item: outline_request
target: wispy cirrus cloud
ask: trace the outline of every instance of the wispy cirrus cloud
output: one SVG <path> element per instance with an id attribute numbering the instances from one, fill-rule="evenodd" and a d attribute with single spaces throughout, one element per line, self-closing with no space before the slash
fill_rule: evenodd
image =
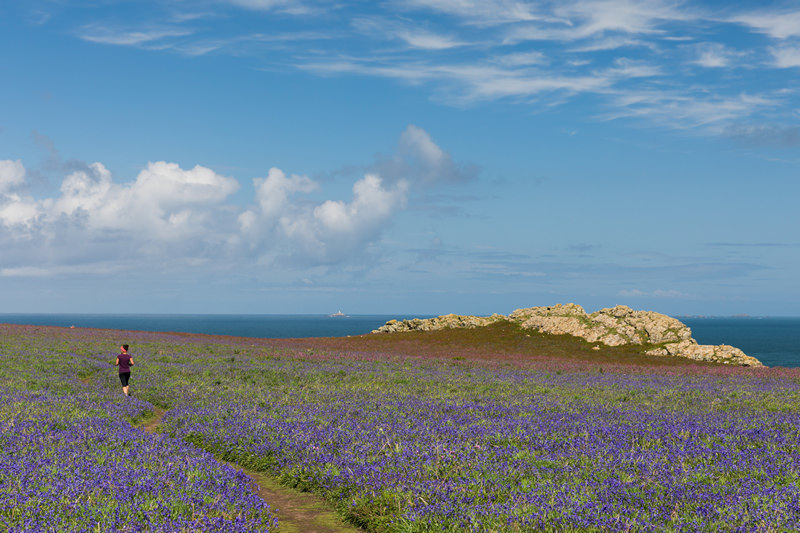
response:
<path id="1" fill-rule="evenodd" d="M 771 146 L 783 148 L 793 148 L 800 147 L 800 127 L 796 126 L 784 126 L 768 124 L 732 124 L 724 129 L 724 134 L 740 144 L 750 147 L 756 147 Z"/>
<path id="2" fill-rule="evenodd" d="M 628 298 L 691 298 L 693 296 L 677 290 L 670 290 L 658 289 L 651 291 L 644 291 L 637 289 L 624 289 L 619 291 L 618 295 Z"/>
<path id="3" fill-rule="evenodd" d="M 154 28 L 138 30 L 125 30 L 98 25 L 89 25 L 80 29 L 79 36 L 83 40 L 96 43 L 105 44 L 127 46 L 135 46 L 155 44 L 168 38 L 181 37 L 193 34 L 192 30 L 181 28 Z"/>
<path id="4" fill-rule="evenodd" d="M 527 51 L 525 52 L 516 52 L 501 54 L 490 57 L 490 61 L 506 67 L 523 67 L 546 64 L 550 61 L 542 51 Z"/>
<path id="5" fill-rule="evenodd" d="M 328 41 L 336 37 L 328 33 L 309 31 L 306 32 L 280 33 L 267 34 L 261 33 L 248 34 L 227 38 L 203 38 L 190 41 L 184 41 L 171 45 L 172 49 L 181 54 L 189 56 L 201 56 L 212 53 L 239 55 L 254 55 L 270 50 L 281 50 L 299 43 L 307 43 Z"/>
<path id="6" fill-rule="evenodd" d="M 752 10 L 734 15 L 726 19 L 730 22 L 738 23 L 749 27 L 755 31 L 768 35 L 773 38 L 782 40 L 794 37 L 800 37 L 800 9 L 790 10 L 777 10 L 766 7 L 760 10 Z"/>
<path id="7" fill-rule="evenodd" d="M 428 50 L 445 50 L 464 46 L 469 44 L 450 35 L 437 33 L 425 28 L 413 25 L 406 21 L 400 22 L 382 17 L 358 17 L 351 22 L 352 27 L 361 33 L 373 37 L 377 36 L 394 38 L 400 40 L 413 49 Z"/>
<path id="8" fill-rule="evenodd" d="M 663 35 L 668 32 L 662 26 L 671 23 L 696 19 L 698 15 L 675 3 L 659 1 L 611 0 L 587 0 L 582 2 L 560 3 L 554 4 L 551 14 L 537 22 L 516 25 L 507 30 L 504 36 L 505 43 L 515 43 L 529 41 L 560 41 L 571 42 L 609 36 L 614 34 L 627 36 L 646 35 Z M 617 38 L 616 43 L 623 47 L 632 44 L 630 40 Z M 615 41 L 605 41 L 610 44 Z"/>
<path id="9" fill-rule="evenodd" d="M 711 247 L 742 248 L 779 248 L 796 247 L 800 246 L 800 243 L 770 242 L 712 242 L 705 245 Z"/>
<path id="10" fill-rule="evenodd" d="M 613 96 L 609 111 L 602 117 L 606 119 L 633 118 L 646 119 L 664 126 L 677 129 L 698 128 L 707 128 L 717 134 L 723 133 L 719 125 L 756 115 L 760 110 L 778 107 L 778 99 L 773 96 L 741 94 L 729 96 L 711 93 L 701 90 L 690 92 L 682 92 L 678 90 L 621 90 Z"/>
<path id="11" fill-rule="evenodd" d="M 298 0 L 220 0 L 225 3 L 250 10 L 267 12 L 274 11 L 292 15 L 306 15 L 322 12 L 323 8 L 319 6 L 317 2 Z"/>
<path id="12" fill-rule="evenodd" d="M 365 59 L 352 58 L 344 60 L 327 62 L 311 62 L 299 65 L 303 69 L 323 74 L 349 73 L 400 79 L 412 83 L 437 82 L 446 84 L 449 95 L 462 104 L 506 98 L 527 98 L 546 93 L 560 92 L 575 93 L 592 92 L 607 88 L 611 85 L 611 75 L 594 73 L 583 76 L 557 75 L 535 70 L 518 70 L 490 64 L 458 64 L 436 65 L 415 62 L 390 64 L 381 64 Z"/>
<path id="13" fill-rule="evenodd" d="M 720 43 L 711 43 L 707 42 L 696 44 L 693 48 L 697 56 L 693 62 L 700 66 L 708 68 L 723 68 L 731 66 L 736 59 L 743 55 L 731 49 Z"/>
<path id="14" fill-rule="evenodd" d="M 796 46 L 782 46 L 771 49 L 772 54 L 774 58 L 774 63 L 777 68 L 793 68 L 800 67 L 800 43 Z"/>
<path id="15" fill-rule="evenodd" d="M 399 1 L 393 0 L 392 5 L 396 8 L 403 11 L 418 10 L 428 10 L 458 17 L 470 25 L 484 26 L 499 25 L 518 22 L 536 20 L 540 18 L 533 3 L 515 0 L 409 0 Z"/>
<path id="16" fill-rule="evenodd" d="M 188 56 L 227 55 L 252 58 L 260 69 L 266 61 L 270 69 L 297 69 L 320 76 L 370 76 L 424 87 L 438 103 L 467 107 L 497 101 L 545 109 L 569 105 L 588 94 L 595 109 L 586 114 L 597 120 L 620 119 L 655 122 L 660 127 L 691 129 L 717 135 L 733 124 L 767 122 L 770 115 L 779 116 L 794 98 L 789 95 L 774 96 L 788 85 L 777 76 L 763 76 L 764 84 L 752 84 L 742 72 L 773 72 L 800 67 L 800 11 L 775 7 L 715 10 L 700 3 L 672 0 L 575 0 L 570 2 L 509 0 L 389 0 L 366 9 L 358 3 L 337 3 L 320 0 L 214 0 L 188 8 L 173 3 L 159 22 L 146 15 L 125 25 L 95 22 L 81 26 L 76 33 L 84 40 L 101 44 L 170 51 Z M 255 33 L 251 24 L 205 24 L 215 18 L 251 17 L 263 22 Z M 738 37 L 760 40 L 743 48 Z"/>

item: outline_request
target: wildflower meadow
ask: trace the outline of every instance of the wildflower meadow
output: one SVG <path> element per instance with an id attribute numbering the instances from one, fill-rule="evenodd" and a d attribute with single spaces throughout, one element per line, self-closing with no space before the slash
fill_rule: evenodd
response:
<path id="1" fill-rule="evenodd" d="M 644 364 L 638 359 L 606 361 L 601 359 L 504 354 L 502 358 L 437 348 L 435 358 L 414 352 L 367 351 L 220 337 L 9 326 L 0 326 L 0 531 L 281 531 L 270 505 L 256 496 L 251 481 L 231 464 L 266 473 L 288 487 L 319 494 L 348 522 L 369 531 L 408 532 L 447 531 L 783 531 L 800 529 L 800 372 L 793 369 L 753 369 L 684 363 Z M 120 342 L 129 342 L 134 359 L 130 397 L 122 396 L 113 361 Z M 152 435 L 140 427 L 158 411 L 164 413 L 159 430 Z"/>

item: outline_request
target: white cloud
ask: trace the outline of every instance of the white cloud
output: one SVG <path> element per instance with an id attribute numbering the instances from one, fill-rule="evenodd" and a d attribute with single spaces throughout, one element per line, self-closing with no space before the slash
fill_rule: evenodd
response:
<path id="1" fill-rule="evenodd" d="M 800 10 L 794 11 L 752 11 L 748 13 L 743 13 L 727 19 L 731 22 L 739 23 L 748 26 L 758 32 L 766 34 L 777 39 L 784 39 L 800 36 Z"/>
<path id="2" fill-rule="evenodd" d="M 238 188 L 238 182 L 199 165 L 186 171 L 174 163 L 157 162 L 148 164 L 132 183 L 115 183 L 111 174 L 101 163 L 93 163 L 71 173 L 62 180 L 59 196 L 41 199 L 6 194 L 0 202 L 0 238 L 42 244 L 34 253 L 37 261 L 54 261 L 79 254 L 82 249 L 88 254 L 103 254 L 100 250 L 129 243 L 132 253 L 162 251 L 169 245 L 171 253 L 180 254 L 182 248 L 192 248 L 203 242 L 221 241 L 219 224 L 215 217 L 223 201 Z M 86 256 L 81 260 L 91 262 L 98 259 Z M 9 269 L 13 265 L 0 265 Z"/>
<path id="3" fill-rule="evenodd" d="M 374 246 L 399 212 L 405 209 L 413 186 L 418 196 L 429 186 L 456 182 L 474 176 L 475 169 L 457 164 L 423 129 L 410 125 L 401 135 L 395 152 L 353 182 L 350 198 L 319 198 L 320 185 L 307 176 L 287 174 L 278 168 L 271 168 L 266 177 L 253 179 L 252 202 L 247 208 L 232 202 L 230 196 L 239 189 L 238 181 L 200 165 L 185 170 L 177 164 L 161 161 L 148 163 L 131 182 L 119 182 L 102 163 L 71 164 L 73 170 L 63 178 L 57 194 L 42 198 L 22 196 L 12 190 L 24 183 L 26 171 L 21 161 L 0 161 L 0 249 L 0 276 L 25 277 L 97 273 L 128 268 L 147 268 L 160 265 L 189 265 L 232 264 L 255 259 L 261 264 L 287 264 L 301 268 L 339 263 L 362 264 L 364 252 Z M 130 265 L 120 262 L 120 257 L 129 257 Z"/>
<path id="4" fill-rule="evenodd" d="M 352 27 L 361 33 L 379 39 L 391 38 L 401 40 L 413 49 L 424 50 L 445 50 L 463 46 L 467 44 L 449 35 L 439 34 L 423 28 L 414 26 L 407 22 L 400 22 L 382 17 L 358 17 L 351 22 Z"/>
<path id="5" fill-rule="evenodd" d="M 183 170 L 177 164 L 162 162 L 150 163 L 139 175 L 131 190 L 135 199 L 142 199 L 147 202 L 153 202 L 161 208 L 167 210 L 186 204 L 206 205 L 220 202 L 239 188 L 239 184 L 235 179 L 219 175 L 210 169 L 198 165 L 190 170 Z"/>
<path id="6" fill-rule="evenodd" d="M 640 35 L 650 35 L 666 33 L 661 27 L 666 23 L 694 19 L 696 15 L 678 9 L 677 4 L 655 0 L 584 0 L 586 1 L 556 3 L 552 13 L 547 17 L 533 23 L 516 25 L 510 28 L 505 35 L 505 42 L 512 43 L 534 40 L 576 41 L 605 36 L 609 34 Z M 617 46 L 632 44 L 630 40 L 606 41 L 604 46 L 597 49 L 606 49 L 613 44 Z"/>
<path id="7" fill-rule="evenodd" d="M 787 68 L 800 67 L 800 46 L 784 46 L 782 47 L 772 49 L 772 53 L 774 58 L 774 65 L 780 68 Z"/>
<path id="8" fill-rule="evenodd" d="M 449 153 L 438 146 L 427 132 L 411 124 L 401 135 L 395 153 L 390 156 L 380 158 L 378 162 L 365 170 L 364 175 L 353 184 L 351 200 L 330 199 L 319 202 L 312 201 L 308 194 L 320 190 L 319 184 L 305 176 L 287 176 L 281 169 L 271 168 L 267 177 L 254 180 L 256 203 L 239 216 L 243 244 L 251 251 L 260 256 L 262 263 L 286 261 L 302 264 L 328 264 L 356 259 L 371 243 L 376 242 L 397 213 L 406 208 L 411 190 L 421 193 L 424 186 L 453 183 L 472 178 L 477 170 L 471 167 L 455 163 Z"/>
<path id="9" fill-rule="evenodd" d="M 51 277 L 55 275 L 111 275 L 118 274 L 124 266 L 123 261 L 102 261 L 89 266 L 84 264 L 78 265 L 57 265 L 45 267 L 39 266 L 28 266 L 5 268 L 0 268 L 0 277 L 35 278 L 44 278 Z"/>
<path id="10" fill-rule="evenodd" d="M 83 217 L 86 227 L 93 231 L 115 230 L 127 233 L 142 232 L 152 239 L 168 241 L 179 240 L 189 234 L 203 233 L 209 223 L 208 207 L 221 203 L 240 186 L 235 179 L 219 175 L 210 169 L 198 165 L 189 170 L 183 170 L 176 163 L 150 162 L 139 174 L 134 182 L 129 184 L 114 183 L 110 172 L 100 163 L 94 163 L 70 174 L 62 181 L 60 198 L 42 202 L 42 208 L 52 220 L 58 216 Z"/>
<path id="11" fill-rule="evenodd" d="M 733 96 L 727 96 L 702 92 L 695 94 L 678 92 L 650 90 L 638 91 L 629 90 L 616 93 L 613 104 L 614 110 L 602 118 L 613 119 L 624 117 L 645 118 L 654 122 L 676 129 L 696 128 L 703 127 L 717 134 L 722 133 L 725 124 L 752 116 L 761 110 L 777 106 L 777 102 L 773 99 L 757 95 L 741 94 Z"/>
<path id="12" fill-rule="evenodd" d="M 396 35 L 403 40 L 409 45 L 415 48 L 427 50 L 443 50 L 462 46 L 466 43 L 460 42 L 449 36 L 440 35 L 430 32 L 422 30 L 407 30 L 399 30 Z"/>
<path id="13" fill-rule="evenodd" d="M 90 213 L 95 217 L 107 217 L 112 220 L 117 207 L 121 194 L 111 194 L 112 180 L 110 172 L 100 163 L 93 163 L 83 170 L 79 170 L 70 174 L 62 181 L 61 190 L 62 195 L 54 204 L 54 213 L 70 215 L 80 210 Z M 110 216 L 102 211 L 111 211 Z"/>
<path id="14" fill-rule="evenodd" d="M 429 187 L 445 184 L 462 183 L 469 181 L 475 178 L 477 174 L 477 168 L 471 165 L 457 164 L 450 154 L 437 145 L 426 131 L 414 125 L 409 125 L 401 135 L 394 154 L 387 156 L 381 156 L 376 163 L 367 169 L 366 173 L 379 174 L 386 182 L 395 183 L 402 181 L 406 181 L 416 188 Z"/>
<path id="15" fill-rule="evenodd" d="M 398 210 L 405 207 L 408 188 L 408 183 L 404 180 L 399 181 L 394 187 L 390 188 L 385 187 L 381 178 L 373 174 L 368 174 L 353 185 L 353 198 L 351 202 L 347 203 L 340 201 L 329 200 L 313 209 L 314 219 L 319 223 L 322 236 L 336 240 L 342 238 L 348 241 L 356 241 L 373 234 Z"/>
<path id="16" fill-rule="evenodd" d="M 400 9 L 428 9 L 460 17 L 472 24 L 479 25 L 487 25 L 504 24 L 514 22 L 535 20 L 539 18 L 535 11 L 532 3 L 513 0 L 406 0 L 394 2 Z"/>
<path id="17" fill-rule="evenodd" d="M 726 67 L 730 65 L 736 54 L 728 49 L 723 45 L 719 43 L 702 43 L 696 46 L 697 59 L 693 62 L 703 67 L 714 68 Z"/>
<path id="18" fill-rule="evenodd" d="M 290 196 L 298 192 L 309 193 L 316 189 L 318 185 L 306 176 L 291 175 L 288 179 L 284 172 L 277 168 L 271 168 L 266 179 L 256 178 L 254 184 L 261 214 L 269 218 L 275 218 L 286 204 Z"/>
<path id="19" fill-rule="evenodd" d="M 507 67 L 520 67 L 525 66 L 546 64 L 548 61 L 547 57 L 541 52 L 537 51 L 533 51 L 529 52 L 520 52 L 501 55 L 493 57 L 491 61 Z"/>
<path id="20" fill-rule="evenodd" d="M 654 50 L 658 47 L 649 42 L 624 36 L 612 36 L 597 39 L 593 39 L 578 45 L 570 47 L 570 50 L 574 52 L 593 52 L 611 50 L 627 47 L 644 47 Z"/>
<path id="21" fill-rule="evenodd" d="M 597 98 L 588 105 L 616 106 L 619 94 L 651 92 L 662 95 L 647 107 L 612 109 L 608 116 L 645 118 L 672 115 L 672 120 L 657 120 L 663 126 L 685 128 L 711 122 L 749 117 L 750 106 L 736 107 L 737 94 L 769 90 L 769 84 L 755 88 L 739 71 L 722 83 L 685 66 L 675 59 L 708 68 L 730 68 L 744 58 L 772 57 L 774 61 L 748 65 L 752 69 L 794 68 L 800 65 L 800 53 L 793 38 L 800 36 L 800 10 L 753 9 L 730 16 L 731 10 L 715 10 L 678 0 L 581 0 L 538 2 L 523 0 L 392 0 L 360 6 L 317 0 L 218 0 L 203 5 L 202 16 L 248 17 L 254 13 L 219 8 L 229 6 L 268 13 L 326 13 L 324 28 L 310 17 L 289 26 L 265 26 L 262 34 L 236 30 L 233 24 L 217 28 L 197 26 L 192 15 L 159 21 L 146 16 L 138 27 L 122 29 L 110 24 L 87 25 L 80 30 L 86 40 L 151 49 L 167 49 L 190 57 L 208 54 L 255 57 L 269 69 L 299 68 L 324 76 L 366 75 L 430 87 L 434 100 L 459 107 L 501 100 L 542 108 L 563 105 L 587 94 Z M 785 42 L 769 47 L 754 41 L 745 52 L 733 48 L 737 40 L 754 31 Z M 683 100 L 692 104 L 674 115 L 674 103 Z M 713 113 L 728 108 L 732 113 Z M 768 110 L 773 116 L 781 107 Z M 657 110 L 659 101 L 668 105 Z"/>
<path id="22" fill-rule="evenodd" d="M 430 82 L 445 82 L 454 93 L 449 100 L 453 103 L 464 104 L 506 98 L 524 98 L 546 93 L 562 92 L 569 94 L 604 91 L 609 88 L 613 80 L 602 73 L 595 73 L 579 76 L 536 71 L 505 68 L 495 65 L 469 64 L 431 65 L 423 63 L 404 63 L 393 65 L 376 64 L 367 60 L 363 61 L 318 62 L 301 65 L 304 69 L 320 73 L 354 73 L 398 79 L 413 83 Z"/>
<path id="23" fill-rule="evenodd" d="M 658 289 L 651 291 L 644 291 L 637 289 L 633 289 L 631 290 L 621 290 L 618 292 L 619 296 L 634 298 L 646 298 L 651 297 L 665 299 L 688 298 L 691 296 L 676 290 L 668 290 Z"/>
<path id="24" fill-rule="evenodd" d="M 617 32 L 631 34 L 649 34 L 664 31 L 659 28 L 662 23 L 694 18 L 694 16 L 678 9 L 679 3 L 656 0 L 593 0 L 588 1 L 558 4 L 555 10 L 556 15 L 566 18 L 576 27 L 576 31 L 573 35 L 578 38 L 609 32 Z M 583 21 L 576 25 L 575 21 Z"/>
<path id="25" fill-rule="evenodd" d="M 658 76 L 662 74 L 661 68 L 642 61 L 622 57 L 615 60 L 613 67 L 605 71 L 607 75 L 619 78 L 634 78 Z"/>
<path id="26" fill-rule="evenodd" d="M 226 3 L 247 9 L 259 11 L 276 11 L 287 14 L 296 15 L 305 15 L 320 11 L 319 7 L 312 7 L 311 3 L 297 0 L 222 0 Z"/>
<path id="27" fill-rule="evenodd" d="M 276 7 L 285 5 L 292 2 L 285 0 L 229 0 L 229 3 L 243 7 L 254 9 L 272 9 Z"/>
<path id="28" fill-rule="evenodd" d="M 277 260 L 305 264 L 329 264 L 358 256 L 366 245 L 378 238 L 385 226 L 397 212 L 406 206 L 408 183 L 402 179 L 391 187 L 385 186 L 381 177 L 369 173 L 352 186 L 352 201 L 328 200 L 317 204 L 297 195 L 312 192 L 319 185 L 303 175 L 287 177 L 281 169 L 273 168 L 266 179 L 255 179 L 257 204 L 240 215 L 239 222 L 244 240 L 250 250 L 259 254 L 265 263 Z"/>
<path id="29" fill-rule="evenodd" d="M 170 37 L 182 37 L 192 34 L 190 30 L 173 28 L 167 29 L 151 29 L 136 31 L 126 31 L 100 26 L 85 26 L 81 31 L 79 37 L 86 41 L 104 44 L 127 46 L 136 46 L 154 43 Z"/>
<path id="30" fill-rule="evenodd" d="M 0 198 L 0 227 L 5 226 L 11 229 L 15 230 L 15 237 L 20 237 L 19 231 L 27 232 L 33 224 L 40 213 L 40 209 L 38 204 L 33 199 L 17 195 L 8 195 Z"/>
<path id="31" fill-rule="evenodd" d="M 20 160 L 0 160 L 0 194 L 7 192 L 23 184 L 25 180 L 26 171 Z"/>
<path id="32" fill-rule="evenodd" d="M 329 200 L 314 209 L 313 213 L 315 218 L 320 222 L 324 231 L 334 234 L 345 234 L 352 233 L 363 227 L 374 227 L 387 219 L 396 209 L 405 207 L 408 185 L 406 181 L 401 181 L 392 189 L 385 188 L 380 177 L 373 174 L 368 174 L 362 179 L 356 182 L 353 187 L 353 200 L 349 203 Z"/>
<path id="33" fill-rule="evenodd" d="M 25 184 L 27 171 L 20 160 L 0 160 L 0 230 L 5 226 L 16 229 L 17 235 L 27 232 L 39 213 L 39 207 L 33 199 L 21 195 L 12 191 Z"/>
<path id="34" fill-rule="evenodd" d="M 402 134 L 399 143 L 399 155 L 417 159 L 424 171 L 419 177 L 422 181 L 431 182 L 441 179 L 446 180 L 459 178 L 456 171 L 451 157 L 435 143 L 427 132 L 411 124 Z"/>

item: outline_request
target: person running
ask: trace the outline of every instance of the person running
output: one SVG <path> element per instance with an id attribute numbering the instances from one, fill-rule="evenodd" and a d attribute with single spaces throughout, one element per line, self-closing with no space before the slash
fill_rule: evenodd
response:
<path id="1" fill-rule="evenodd" d="M 120 346 L 120 352 L 115 361 L 115 366 L 119 366 L 119 378 L 122 385 L 123 393 L 127 396 L 129 396 L 129 389 L 130 367 L 134 365 L 133 359 L 128 352 L 129 347 L 126 343 Z"/>

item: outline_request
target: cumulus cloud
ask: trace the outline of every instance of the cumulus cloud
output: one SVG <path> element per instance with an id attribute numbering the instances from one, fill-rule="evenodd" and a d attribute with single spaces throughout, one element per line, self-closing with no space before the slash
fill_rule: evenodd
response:
<path id="1" fill-rule="evenodd" d="M 57 194 L 42 199 L 22 195 L 14 191 L 24 189 L 27 172 L 21 161 L 0 161 L 0 244 L 5 252 L 0 258 L 0 276 L 39 276 L 77 272 L 106 272 L 125 267 L 108 258 L 122 257 L 134 264 L 237 264 L 243 260 L 268 265 L 308 267 L 348 262 L 355 264 L 408 204 L 410 189 L 462 179 L 463 169 L 421 129 L 411 125 L 400 137 L 396 154 L 387 158 L 387 178 L 376 169 L 367 170 L 353 183 L 349 198 L 319 198 L 320 184 L 307 176 L 286 173 L 278 168 L 271 168 L 265 177 L 252 179 L 252 201 L 244 207 L 233 202 L 230 197 L 240 188 L 239 181 L 199 165 L 187 170 L 175 163 L 160 161 L 148 163 L 131 182 L 121 182 L 101 163 L 81 164 L 74 161 L 61 183 Z"/>
<path id="2" fill-rule="evenodd" d="M 401 135 L 394 153 L 389 156 L 380 156 L 375 164 L 368 168 L 367 172 L 378 174 L 389 182 L 406 181 L 417 187 L 423 188 L 471 181 L 477 176 L 478 168 L 470 164 L 460 164 L 455 162 L 450 154 L 439 146 L 424 129 L 410 124 Z"/>
<path id="3" fill-rule="evenodd" d="M 176 163 L 150 162 L 131 184 L 114 184 L 111 173 L 100 163 L 94 163 L 70 174 L 62 181 L 60 198 L 43 202 L 42 207 L 50 218 L 58 216 L 82 216 L 88 228 L 98 231 L 107 230 L 118 230 L 128 232 L 144 232 L 151 238 L 168 241 L 203 232 L 210 216 L 207 208 L 221 202 L 238 189 L 239 185 L 235 179 L 219 175 L 210 169 L 198 165 L 191 169 L 183 170 Z"/>
<path id="4" fill-rule="evenodd" d="M 0 194 L 5 193 L 22 184 L 25 178 L 25 169 L 20 160 L 0 160 Z"/>
<path id="5" fill-rule="evenodd" d="M 254 179 L 257 204 L 239 215 L 240 226 L 246 242 L 251 250 L 258 250 L 263 261 L 283 260 L 294 263 L 331 264 L 360 253 L 364 246 L 378 237 L 386 224 L 397 211 L 405 207 L 407 199 L 408 182 L 401 180 L 392 186 L 386 186 L 381 178 L 374 174 L 368 174 L 353 184 L 351 201 L 329 200 L 316 204 L 296 197 L 317 189 L 319 185 L 304 175 L 287 177 L 280 169 L 272 168 L 267 177 Z"/>
<path id="6" fill-rule="evenodd" d="M 116 183 L 111 173 L 103 164 L 96 162 L 75 170 L 63 178 L 58 196 L 39 199 L 15 194 L 4 194 L 0 200 L 0 242 L 6 247 L 1 266 L 9 272 L 25 272 L 27 267 L 63 269 L 64 263 L 93 264 L 120 253 L 137 257 L 168 252 L 180 255 L 202 243 L 222 239 L 216 217 L 224 200 L 240 186 L 235 179 L 220 175 L 200 165 L 186 171 L 174 163 L 158 162 L 148 164 L 131 183 Z"/>
<path id="7" fill-rule="evenodd" d="M 287 176 L 282 170 L 275 168 L 270 170 L 267 177 L 253 180 L 256 203 L 238 217 L 243 241 L 249 250 L 257 252 L 262 262 L 288 261 L 292 263 L 315 264 L 332 264 L 358 256 L 372 243 L 376 242 L 397 213 L 406 208 L 412 191 L 421 196 L 430 187 L 452 185 L 474 179 L 478 173 L 475 166 L 456 163 L 450 154 L 439 146 L 425 130 L 411 124 L 401 135 L 393 154 L 379 157 L 377 163 L 363 168 L 363 175 L 352 185 L 352 197 L 348 200 L 326 200 L 315 204 L 307 195 L 319 189 L 320 185 L 307 177 L 297 175 Z"/>

